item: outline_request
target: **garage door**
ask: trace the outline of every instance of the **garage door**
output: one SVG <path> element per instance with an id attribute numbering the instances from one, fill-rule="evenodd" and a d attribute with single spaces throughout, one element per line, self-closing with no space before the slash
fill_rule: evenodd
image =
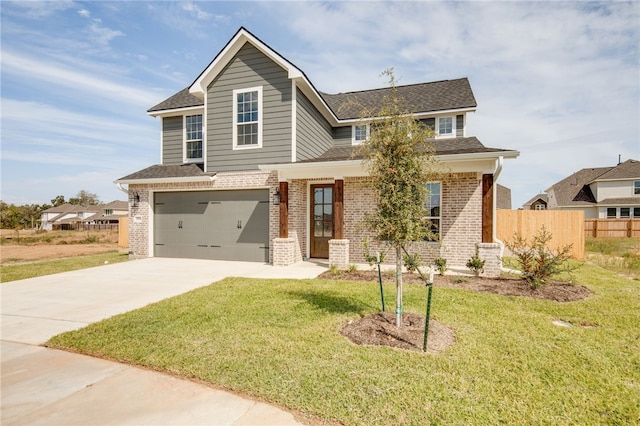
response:
<path id="1" fill-rule="evenodd" d="M 154 211 L 154 240 L 156 257 L 169 257 L 269 262 L 269 192 L 265 190 L 170 192 L 160 192 L 155 194 Z"/>

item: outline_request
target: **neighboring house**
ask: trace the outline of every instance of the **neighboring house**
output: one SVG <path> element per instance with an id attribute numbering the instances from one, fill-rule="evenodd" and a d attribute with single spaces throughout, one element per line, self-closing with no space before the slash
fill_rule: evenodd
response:
<path id="1" fill-rule="evenodd" d="M 504 209 L 509 210 L 512 208 L 511 197 L 511 189 L 502 185 L 497 184 L 496 193 L 496 209 Z"/>
<path id="2" fill-rule="evenodd" d="M 120 201 L 116 200 L 106 204 L 102 204 L 98 206 L 99 212 L 83 220 L 82 223 L 99 225 L 106 224 L 115 224 L 119 223 L 119 219 L 124 216 L 128 216 L 129 212 L 129 206 L 127 201 Z"/>
<path id="3" fill-rule="evenodd" d="M 548 203 L 548 197 L 546 193 L 538 194 L 523 204 L 523 210 L 546 210 Z"/>
<path id="4" fill-rule="evenodd" d="M 374 208 L 366 170 L 356 152 L 369 133 L 369 124 L 361 120 L 361 110 L 346 102 L 353 99 L 366 107 L 378 107 L 390 88 L 335 94 L 319 92 L 300 69 L 242 27 L 191 85 L 148 110 L 148 114 L 161 120 L 161 162 L 115 181 L 119 186 L 127 184 L 131 203 L 130 240 L 131 257 L 178 257 L 271 262 L 275 265 L 287 265 L 309 258 L 325 258 L 339 267 L 364 261 L 363 240 L 374 237 L 363 228 L 364 215 Z M 438 135 L 432 141 L 445 173 L 440 181 L 427 183 L 432 196 L 425 201 L 431 212 L 430 220 L 439 226 L 439 242 L 415 243 L 427 262 L 438 256 L 446 257 L 450 265 L 464 265 L 480 242 L 494 260 L 500 247 L 493 242 L 495 182 L 505 158 L 517 158 L 518 151 L 485 147 L 476 137 L 466 135 L 466 114 L 476 110 L 476 101 L 466 78 L 400 86 L 396 88 L 418 118 L 434 128 Z M 371 252 L 384 249 L 372 244 Z M 393 254 L 388 253 L 387 260 L 392 262 Z"/>
<path id="5" fill-rule="evenodd" d="M 43 211 L 41 215 L 41 223 L 40 228 L 44 230 L 69 230 L 76 229 L 77 224 L 82 223 L 99 224 L 118 222 L 117 217 L 128 216 L 128 203 L 125 201 L 115 201 L 107 204 L 83 206 L 79 205 L 74 205 L 66 203 L 56 207 L 52 207 Z"/>
<path id="6" fill-rule="evenodd" d="M 613 167 L 585 168 L 558 182 L 546 190 L 548 197 L 548 209 L 577 210 L 583 210 L 586 219 L 607 218 L 640 218 L 640 161 L 630 159 Z"/>

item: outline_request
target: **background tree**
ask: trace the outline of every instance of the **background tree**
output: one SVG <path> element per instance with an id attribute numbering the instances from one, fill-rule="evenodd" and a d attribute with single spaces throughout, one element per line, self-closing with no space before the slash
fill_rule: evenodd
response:
<path id="1" fill-rule="evenodd" d="M 97 195 L 89 192 L 85 190 L 80 190 L 75 197 L 70 198 L 68 202 L 71 204 L 84 206 L 95 205 L 100 204 Z"/>
<path id="2" fill-rule="evenodd" d="M 377 111 L 363 113 L 363 117 L 371 117 L 370 123 L 371 129 L 369 139 L 361 145 L 364 161 L 372 181 L 376 211 L 367 216 L 367 220 L 378 241 L 388 244 L 395 248 L 396 262 L 396 326 L 402 326 L 402 250 L 412 242 L 423 241 L 431 232 L 424 219 L 427 214 L 424 202 L 428 194 L 426 183 L 437 178 L 433 145 L 427 140 L 434 136 L 434 131 L 414 117 L 397 92 L 393 68 L 382 73 L 389 78 L 390 94 L 383 99 L 382 107 Z"/>
<path id="3" fill-rule="evenodd" d="M 53 207 L 57 207 L 65 203 L 66 202 L 65 199 L 64 195 L 59 195 L 52 199 L 51 198 L 51 203 Z"/>

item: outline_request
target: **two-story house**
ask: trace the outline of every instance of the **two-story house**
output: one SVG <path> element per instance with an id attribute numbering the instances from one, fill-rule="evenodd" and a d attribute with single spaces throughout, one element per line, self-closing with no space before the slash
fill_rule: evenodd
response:
<path id="1" fill-rule="evenodd" d="M 581 170 L 556 183 L 546 190 L 548 198 L 548 209 L 577 210 L 583 210 L 586 219 L 640 218 L 640 161 L 631 159 L 612 167 L 586 168 Z"/>
<path id="2" fill-rule="evenodd" d="M 363 226 L 364 215 L 373 208 L 368 175 L 355 149 L 369 136 L 369 125 L 361 120 L 361 110 L 346 101 L 353 100 L 366 107 L 378 107 L 390 88 L 335 94 L 319 92 L 303 71 L 242 27 L 191 85 L 148 110 L 148 114 L 161 120 L 161 162 L 117 180 L 118 185 L 127 185 L 131 200 L 130 247 L 132 257 L 156 256 L 259 261 L 285 266 L 308 258 L 325 258 L 339 266 L 364 261 L 363 242 L 370 235 Z M 398 94 L 406 100 L 416 118 L 432 126 L 438 135 L 432 141 L 444 172 L 442 180 L 428 183 L 430 196 L 425 202 L 431 212 L 430 221 L 438 226 L 439 241 L 416 243 L 426 262 L 438 256 L 446 257 L 450 265 L 464 265 L 480 243 L 490 263 L 500 252 L 495 243 L 495 182 L 505 159 L 518 157 L 518 151 L 485 147 L 476 137 L 466 135 L 467 114 L 476 110 L 476 101 L 467 78 L 398 86 Z M 385 248 L 371 245 L 372 252 Z"/>

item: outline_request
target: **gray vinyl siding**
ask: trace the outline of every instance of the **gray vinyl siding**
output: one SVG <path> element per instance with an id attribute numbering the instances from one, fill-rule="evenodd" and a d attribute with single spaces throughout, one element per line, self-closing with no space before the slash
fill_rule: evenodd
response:
<path id="1" fill-rule="evenodd" d="M 316 158 L 328 150 L 333 145 L 332 134 L 332 127 L 328 122 L 317 110 L 300 90 L 296 90 L 297 99 L 296 138 L 297 142 L 296 151 L 296 160 L 298 161 Z"/>
<path id="2" fill-rule="evenodd" d="M 271 60 L 250 44 L 245 44 L 238 53 L 210 85 L 207 90 L 207 171 L 230 171 L 255 170 L 261 164 L 291 162 L 291 109 L 292 101 L 291 84 L 286 71 Z M 233 150 L 233 90 L 262 86 L 262 132 L 262 148 Z"/>
<path id="3" fill-rule="evenodd" d="M 352 125 L 334 128 L 333 137 L 335 146 L 343 146 L 352 145 L 352 126 Z"/>
<path id="4" fill-rule="evenodd" d="M 183 164 L 183 116 L 177 116 L 175 117 L 168 117 L 162 118 L 162 164 L 168 165 Z"/>
<path id="5" fill-rule="evenodd" d="M 456 136 L 459 137 L 463 137 L 464 135 L 464 116 L 462 115 L 457 115 L 456 118 Z"/>

